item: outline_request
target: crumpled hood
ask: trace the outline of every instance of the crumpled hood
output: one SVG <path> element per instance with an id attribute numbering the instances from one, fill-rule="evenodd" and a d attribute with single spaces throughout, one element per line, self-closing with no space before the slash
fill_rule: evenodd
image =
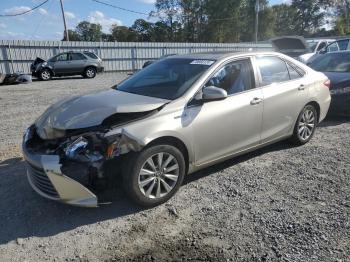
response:
<path id="1" fill-rule="evenodd" d="M 66 99 L 58 102 L 50 107 L 36 120 L 35 124 L 39 131 L 40 136 L 40 129 L 43 129 L 47 131 L 50 129 L 67 130 L 85 128 L 100 125 L 105 118 L 117 113 L 127 113 L 151 111 L 160 107 L 169 101 L 168 100 L 144 96 L 129 93 L 113 89 L 105 91 Z"/>

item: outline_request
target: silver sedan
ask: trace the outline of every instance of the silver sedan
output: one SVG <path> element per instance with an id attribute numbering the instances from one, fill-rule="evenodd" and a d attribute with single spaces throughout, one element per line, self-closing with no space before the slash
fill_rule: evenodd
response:
<path id="1" fill-rule="evenodd" d="M 194 54 L 173 56 L 160 60 L 135 74 L 110 90 L 64 100 L 48 108 L 25 133 L 23 143 L 23 152 L 28 164 L 28 179 L 33 188 L 44 197 L 74 205 L 94 207 L 99 205 L 97 188 L 108 188 L 109 182 L 121 173 L 125 190 L 131 199 L 142 206 L 154 206 L 165 202 L 178 191 L 185 175 L 227 159 L 284 139 L 300 145 L 307 143 L 314 134 L 317 124 L 325 118 L 330 104 L 329 81 L 326 76 L 289 57 L 273 52 Z"/>

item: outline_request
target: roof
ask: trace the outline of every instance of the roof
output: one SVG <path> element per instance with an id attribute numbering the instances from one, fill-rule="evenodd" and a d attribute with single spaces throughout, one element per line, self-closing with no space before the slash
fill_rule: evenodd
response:
<path id="1" fill-rule="evenodd" d="M 198 59 L 217 60 L 223 59 L 225 58 L 235 56 L 253 55 L 270 54 L 278 54 L 280 53 L 269 51 L 228 51 L 224 52 L 214 52 L 198 53 L 182 54 L 169 57 L 172 58 L 177 58 L 194 59 Z"/>

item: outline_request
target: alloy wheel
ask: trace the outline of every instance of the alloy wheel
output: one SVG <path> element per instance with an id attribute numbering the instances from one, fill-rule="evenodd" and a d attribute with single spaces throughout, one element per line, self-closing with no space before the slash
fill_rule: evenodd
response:
<path id="1" fill-rule="evenodd" d="M 160 152 L 148 158 L 143 164 L 138 177 L 138 185 L 141 192 L 144 196 L 151 199 L 164 197 L 176 186 L 179 176 L 179 166 L 178 162 L 174 156 L 168 153 Z"/>
<path id="2" fill-rule="evenodd" d="M 41 75 L 42 79 L 45 80 L 49 80 L 51 76 L 50 72 L 46 70 L 42 72 Z"/>
<path id="3" fill-rule="evenodd" d="M 308 140 L 313 133 L 316 123 L 316 119 L 315 114 L 313 110 L 307 108 L 303 113 L 300 119 L 298 126 L 298 134 L 301 140 L 305 141 Z"/>
<path id="4" fill-rule="evenodd" d="M 92 69 L 87 69 L 86 74 L 86 76 L 90 78 L 94 77 L 95 73 L 96 72 Z"/>

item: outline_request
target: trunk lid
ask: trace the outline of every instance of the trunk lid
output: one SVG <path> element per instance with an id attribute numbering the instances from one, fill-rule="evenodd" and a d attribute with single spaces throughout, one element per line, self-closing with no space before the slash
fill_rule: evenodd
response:
<path id="1" fill-rule="evenodd" d="M 278 37 L 270 39 L 270 44 L 274 47 L 275 51 L 288 55 L 292 57 L 297 57 L 303 54 L 310 52 L 310 51 L 304 38 L 300 36 L 286 36 L 282 37 Z"/>

